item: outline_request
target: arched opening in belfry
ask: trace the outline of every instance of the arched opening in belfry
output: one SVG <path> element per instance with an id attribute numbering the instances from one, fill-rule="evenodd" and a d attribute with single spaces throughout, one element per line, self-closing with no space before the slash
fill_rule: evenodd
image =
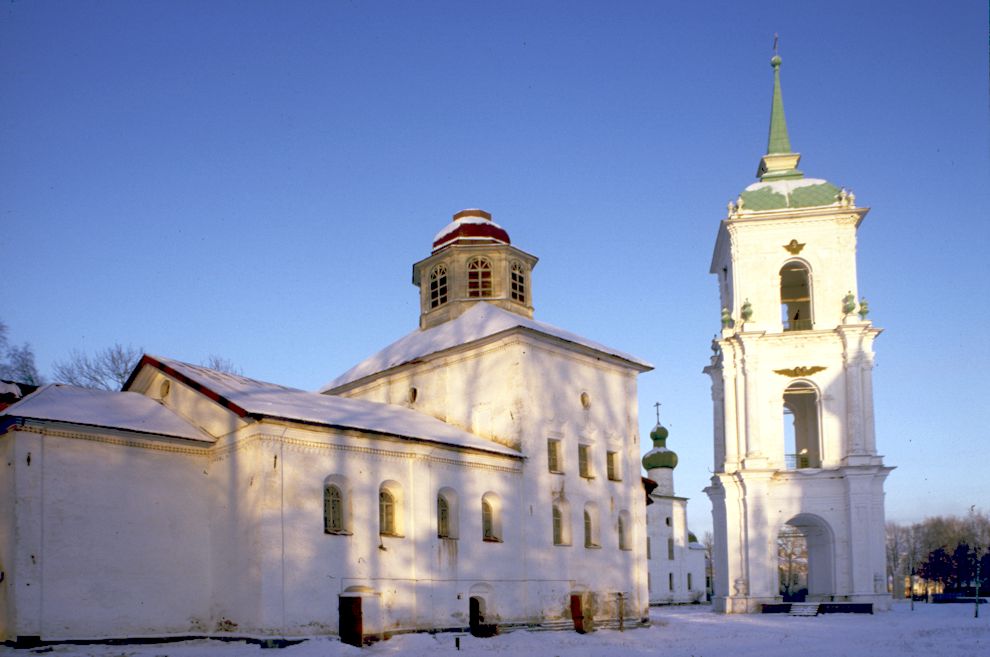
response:
<path id="1" fill-rule="evenodd" d="M 779 531 L 777 537 L 777 559 L 778 589 L 785 602 L 828 601 L 835 595 L 834 582 L 834 538 L 831 528 L 822 518 L 811 514 L 799 514 L 790 519 Z"/>
<path id="2" fill-rule="evenodd" d="M 792 261 L 785 264 L 780 271 L 780 290 L 781 318 L 784 331 L 812 330 L 813 326 L 811 299 L 810 271 L 805 263 L 798 261 Z"/>
<path id="3" fill-rule="evenodd" d="M 810 382 L 798 381 L 789 385 L 784 392 L 783 397 L 784 448 L 786 469 L 821 468 L 821 456 L 819 422 L 819 392 Z"/>

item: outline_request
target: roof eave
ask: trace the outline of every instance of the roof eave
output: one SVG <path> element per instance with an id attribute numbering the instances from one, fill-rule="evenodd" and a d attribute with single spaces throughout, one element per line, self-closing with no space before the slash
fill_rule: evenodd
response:
<path id="1" fill-rule="evenodd" d="M 333 387 L 325 387 L 320 390 L 320 394 L 336 395 L 352 390 L 387 374 L 393 374 L 428 360 L 438 358 L 470 348 L 481 346 L 495 342 L 513 334 L 522 333 L 539 337 L 546 340 L 568 345 L 586 353 L 605 356 L 609 359 L 621 363 L 641 373 L 653 370 L 653 365 L 644 361 L 631 360 L 622 356 L 597 349 L 522 325 L 516 325 L 477 339 L 419 356 L 368 374 Z"/>

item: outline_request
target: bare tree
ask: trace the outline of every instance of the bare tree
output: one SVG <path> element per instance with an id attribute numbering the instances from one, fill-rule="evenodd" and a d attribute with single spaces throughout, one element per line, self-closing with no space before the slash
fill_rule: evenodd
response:
<path id="1" fill-rule="evenodd" d="M 242 375 L 243 373 L 231 360 L 211 353 L 203 364 L 204 366 L 219 372 L 231 374 Z"/>
<path id="2" fill-rule="evenodd" d="M 807 588 L 808 558 L 806 538 L 800 530 L 789 525 L 785 525 L 778 535 L 777 541 L 778 570 L 780 590 L 786 600 L 797 593 L 800 588 Z"/>
<path id="3" fill-rule="evenodd" d="M 29 344 L 25 343 L 19 346 L 9 344 L 7 334 L 9 328 L 0 320 L 0 378 L 36 386 L 45 382 L 38 372 L 35 363 L 33 351 Z"/>
<path id="4" fill-rule="evenodd" d="M 895 522 L 888 522 L 885 526 L 885 535 L 888 577 L 892 587 L 892 595 L 896 598 L 902 597 L 905 591 L 903 584 L 906 578 L 910 573 L 910 557 L 909 534 L 912 528 Z"/>
<path id="5" fill-rule="evenodd" d="M 54 363 L 53 370 L 56 380 L 73 385 L 101 390 L 120 390 L 141 358 L 143 350 L 116 343 L 112 346 L 98 351 L 91 357 L 74 349 L 67 360 Z"/>

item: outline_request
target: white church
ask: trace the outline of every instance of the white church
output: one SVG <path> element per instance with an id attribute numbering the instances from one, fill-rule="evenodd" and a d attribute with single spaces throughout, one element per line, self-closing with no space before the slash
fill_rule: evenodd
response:
<path id="1" fill-rule="evenodd" d="M 708 584 L 706 577 L 706 549 L 689 530 L 687 522 L 687 498 L 675 494 L 673 474 L 678 464 L 678 455 L 665 445 L 670 433 L 659 421 L 658 413 L 658 422 L 650 434 L 654 446 L 641 459 L 647 474 L 644 484 L 647 488 L 646 521 L 649 601 L 651 605 L 700 603 L 707 600 Z"/>
<path id="2" fill-rule="evenodd" d="M 436 235 L 429 256 L 412 266 L 422 305 L 418 328 L 330 382 L 317 394 L 155 356 L 145 355 L 120 393 L 56 385 L 44 387 L 0 413 L 0 639 L 23 645 L 54 640 L 189 636 L 287 637 L 335 634 L 355 645 L 405 631 L 467 628 L 479 634 L 517 625 L 588 630 L 596 625 L 648 623 L 645 515 L 637 411 L 637 375 L 652 367 L 638 358 L 533 319 L 533 256 L 512 245 L 508 233 L 480 209 L 460 212 Z"/>
<path id="3" fill-rule="evenodd" d="M 533 319 L 533 256 L 513 246 L 507 232 L 482 210 L 465 210 L 436 235 L 429 256 L 412 266 L 421 306 L 418 328 L 314 392 L 303 391 L 146 354 L 120 393 L 47 385 L 0 412 L 0 640 L 25 646 L 42 641 L 193 636 L 296 637 L 329 634 L 356 645 L 406 631 L 468 629 L 479 635 L 519 625 L 590 630 L 597 624 L 645 624 L 650 603 L 698 602 L 705 589 L 703 552 L 686 529 L 686 500 L 673 493 L 675 454 L 666 447 L 667 430 L 658 424 L 642 464 L 654 486 L 644 495 L 638 434 L 637 376 L 652 367 L 641 359 Z M 801 174 L 787 136 L 776 55 L 770 139 L 755 182 L 742 192 L 719 227 L 710 271 L 718 277 L 723 322 L 709 367 L 714 409 L 714 473 L 707 491 L 714 516 L 714 608 L 729 613 L 760 611 L 781 601 L 775 544 L 782 532 L 798 532 L 808 543 L 808 600 L 886 608 L 883 485 L 887 473 L 874 433 L 871 371 L 877 334 L 856 284 L 856 231 L 867 212 L 846 189 Z"/>

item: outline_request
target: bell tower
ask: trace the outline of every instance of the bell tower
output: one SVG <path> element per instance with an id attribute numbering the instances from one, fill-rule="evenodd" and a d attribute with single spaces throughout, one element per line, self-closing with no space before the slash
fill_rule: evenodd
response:
<path id="1" fill-rule="evenodd" d="M 412 283 L 419 287 L 421 304 L 420 329 L 426 329 L 456 318 L 479 301 L 487 302 L 531 319 L 533 315 L 531 273 L 539 259 L 513 246 L 505 229 L 492 221 L 492 215 L 484 210 L 470 209 L 456 213 L 450 222 L 434 238 L 431 256 L 413 265 Z"/>
<path id="2" fill-rule="evenodd" d="M 714 603 L 716 610 L 731 613 L 759 612 L 763 604 L 785 601 L 838 601 L 872 603 L 876 609 L 888 609 L 884 540 L 884 480 L 892 468 L 885 467 L 876 447 L 872 394 L 873 344 L 880 331 L 868 318 L 867 300 L 859 296 L 856 268 L 856 233 L 867 212 L 849 191 L 822 179 L 808 178 L 797 168 L 801 156 L 791 148 L 784 112 L 780 79 L 781 58 L 775 54 L 771 61 L 774 75 L 768 146 L 756 172 L 758 179 L 731 202 L 718 230 L 711 267 L 718 280 L 721 308 L 721 331 L 712 342 L 713 356 L 704 371 L 711 376 L 714 411 L 714 475 L 706 491 L 714 505 Z M 802 542 L 808 554 L 806 572 L 784 576 L 778 566 L 777 544 L 781 537 Z"/>

